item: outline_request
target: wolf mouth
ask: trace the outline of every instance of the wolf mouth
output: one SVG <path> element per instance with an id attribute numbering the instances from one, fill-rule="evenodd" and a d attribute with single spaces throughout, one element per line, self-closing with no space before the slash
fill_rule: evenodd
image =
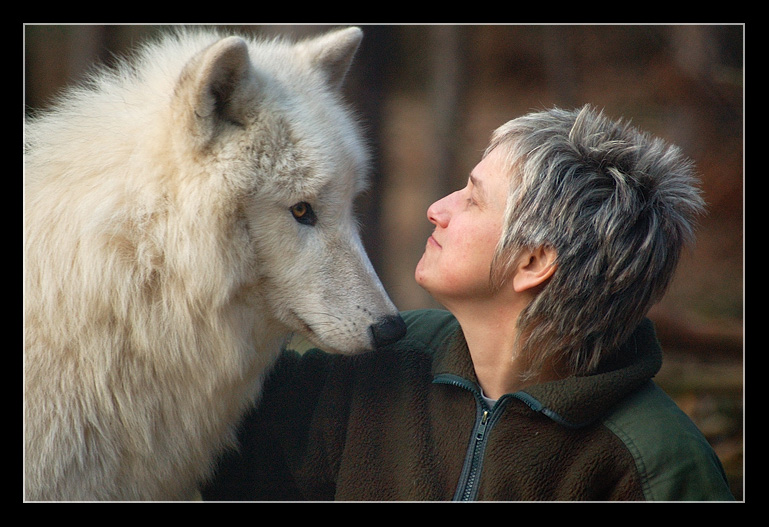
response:
<path id="1" fill-rule="evenodd" d="M 311 335 L 314 340 L 319 340 L 317 333 L 313 330 L 311 326 L 307 323 L 294 311 L 290 309 L 289 314 L 295 319 L 298 324 L 303 332 L 308 335 Z"/>
<path id="2" fill-rule="evenodd" d="M 294 320 L 294 328 L 304 335 L 304 337 L 317 346 L 328 352 L 340 352 L 329 345 L 305 320 L 294 311 L 290 309 L 289 314 Z"/>

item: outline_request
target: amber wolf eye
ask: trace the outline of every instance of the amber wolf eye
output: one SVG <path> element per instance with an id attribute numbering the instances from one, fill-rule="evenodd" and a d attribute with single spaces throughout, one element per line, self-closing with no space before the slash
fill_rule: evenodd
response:
<path id="1" fill-rule="evenodd" d="M 306 202 L 300 202 L 289 208 L 296 221 L 302 224 L 311 226 L 316 224 L 317 218 L 310 204 Z"/>

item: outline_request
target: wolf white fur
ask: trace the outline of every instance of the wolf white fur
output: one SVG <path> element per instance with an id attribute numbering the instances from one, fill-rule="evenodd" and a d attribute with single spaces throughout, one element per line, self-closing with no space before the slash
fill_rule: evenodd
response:
<path id="1" fill-rule="evenodd" d="M 25 365 L 25 480 L 27 500 L 168 500 L 189 498 L 211 469 L 218 453 L 233 444 L 233 426 L 259 393 L 263 376 L 288 332 L 299 331 L 327 350 L 348 354 L 371 349 L 402 334 L 402 322 L 372 269 L 359 240 L 351 203 L 364 184 L 368 156 L 356 123 L 341 101 L 339 88 L 362 36 L 360 29 L 347 28 L 296 44 L 282 40 L 259 41 L 186 30 L 144 48 L 134 61 L 95 75 L 83 86 L 68 93 L 53 110 L 28 122 L 25 131 L 24 245 Z"/>

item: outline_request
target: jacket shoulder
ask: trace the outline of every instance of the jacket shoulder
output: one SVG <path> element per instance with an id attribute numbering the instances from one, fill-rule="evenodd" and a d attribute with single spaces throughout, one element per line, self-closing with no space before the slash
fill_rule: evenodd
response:
<path id="1" fill-rule="evenodd" d="M 401 315 L 407 327 L 406 335 L 394 346 L 418 344 L 433 351 L 440 349 L 450 339 L 455 335 L 459 325 L 455 317 L 448 311 L 437 309 L 420 309 L 422 310 L 403 311 Z"/>
<path id="2" fill-rule="evenodd" d="M 434 350 L 439 348 L 455 333 L 459 326 L 458 322 L 449 311 L 438 309 L 407 310 L 400 313 L 407 327 L 406 335 L 398 341 L 390 346 L 401 346 L 406 343 L 423 345 Z M 313 344 L 300 335 L 294 334 L 284 347 L 283 351 L 295 352 L 302 355 L 311 350 L 318 351 Z"/>
<path id="3" fill-rule="evenodd" d="M 603 424 L 622 441 L 633 457 L 641 480 L 645 499 L 655 501 L 730 501 L 734 499 L 729 489 L 722 465 L 709 443 L 696 426 L 668 395 L 650 380 L 645 385 L 625 399 L 603 420 Z"/>

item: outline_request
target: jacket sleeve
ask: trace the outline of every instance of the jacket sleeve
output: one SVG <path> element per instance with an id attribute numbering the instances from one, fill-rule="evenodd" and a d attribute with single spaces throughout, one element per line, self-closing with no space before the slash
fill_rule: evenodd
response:
<path id="1" fill-rule="evenodd" d="M 203 499 L 209 501 L 291 501 L 333 499 L 333 487 L 330 476 L 322 474 L 323 463 L 315 457 L 313 474 L 301 476 L 298 472 L 304 464 L 301 460 L 306 456 L 310 439 L 314 410 L 323 388 L 325 372 L 329 366 L 326 354 L 309 352 L 301 356 L 293 351 L 285 351 L 281 355 L 265 382 L 261 397 L 256 407 L 244 416 L 237 431 L 237 448 L 226 453 L 218 463 L 213 477 L 201 490 Z M 304 487 L 302 480 L 313 482 L 311 488 Z"/>
<path id="2" fill-rule="evenodd" d="M 706 439 L 694 424 L 656 384 L 651 382 L 627 399 L 603 422 L 624 444 L 634 457 L 641 482 L 645 499 L 655 501 L 734 501 L 723 468 L 718 458 Z"/>

